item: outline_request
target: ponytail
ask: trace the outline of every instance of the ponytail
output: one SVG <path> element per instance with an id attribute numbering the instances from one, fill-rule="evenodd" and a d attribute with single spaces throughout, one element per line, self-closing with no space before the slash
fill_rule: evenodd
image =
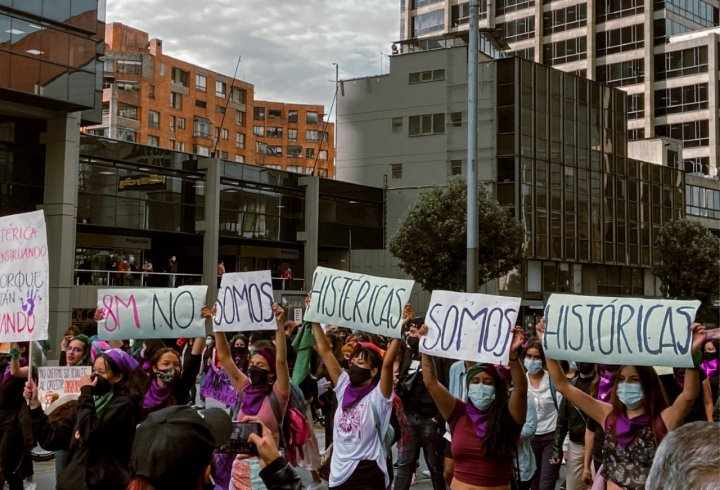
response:
<path id="1" fill-rule="evenodd" d="M 143 477 L 137 475 L 129 484 L 126 490 L 156 490 L 154 486 L 147 480 Z"/>

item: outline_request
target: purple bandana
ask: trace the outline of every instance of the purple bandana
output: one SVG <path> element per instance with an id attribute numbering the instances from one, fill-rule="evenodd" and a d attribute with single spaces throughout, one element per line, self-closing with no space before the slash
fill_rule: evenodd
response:
<path id="1" fill-rule="evenodd" d="M 253 388 L 252 385 L 248 385 L 242 393 L 241 411 L 244 415 L 255 416 L 257 415 L 261 408 L 264 400 L 267 395 L 272 388 L 272 386 L 268 386 L 259 388 Z"/>
<path id="2" fill-rule="evenodd" d="M 146 393 L 143 400 L 143 409 L 148 410 L 152 410 L 160 406 L 166 402 L 171 395 L 172 391 L 172 387 L 169 383 L 161 387 L 155 377 L 151 383 L 149 388 Z"/>
<path id="3" fill-rule="evenodd" d="M 708 360 L 704 361 L 701 366 L 707 377 L 710 378 L 717 374 L 719 370 L 719 361 L 716 357 L 716 359 Z"/>
<path id="4" fill-rule="evenodd" d="M 476 433 L 478 438 L 482 439 L 485 434 L 489 418 L 489 414 L 490 410 L 480 410 L 475 407 L 469 400 L 466 404 L 466 412 L 468 416 L 473 423 L 476 429 Z"/>
<path id="5" fill-rule="evenodd" d="M 347 387 L 343 396 L 342 409 L 345 410 L 364 398 L 376 388 L 378 383 L 376 382 L 371 382 L 370 384 L 364 387 L 355 387 L 350 384 Z"/>
<path id="6" fill-rule="evenodd" d="M 598 386 L 598 390 L 597 399 L 604 402 L 609 402 L 610 394 L 611 394 L 614 383 L 617 376 L 608 372 L 607 371 L 607 367 L 604 365 L 600 365 L 600 377 Z"/>
<path id="7" fill-rule="evenodd" d="M 648 414 L 642 414 L 631 419 L 623 412 L 618 418 L 615 426 L 616 440 L 619 446 L 625 450 L 632 441 L 639 431 L 650 425 L 650 420 Z"/>
<path id="8" fill-rule="evenodd" d="M 8 364 L 2 378 L 2 384 L 4 384 L 10 379 L 11 375 L 11 368 L 9 364 Z M 26 358 L 21 358 L 19 361 L 20 367 L 24 367 L 28 365 L 28 362 Z"/>
<path id="9" fill-rule="evenodd" d="M 118 348 L 114 348 L 106 351 L 103 354 L 111 358 L 116 364 L 120 370 L 123 374 L 127 375 L 133 372 L 138 368 L 139 364 L 135 359 L 124 351 Z"/>

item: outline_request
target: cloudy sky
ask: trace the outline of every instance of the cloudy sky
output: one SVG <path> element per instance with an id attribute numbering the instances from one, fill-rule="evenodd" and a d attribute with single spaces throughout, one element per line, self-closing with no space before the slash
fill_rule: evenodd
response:
<path id="1" fill-rule="evenodd" d="M 255 85 L 256 98 L 290 102 L 323 104 L 329 109 L 334 93 L 335 62 L 340 64 L 340 78 L 347 78 L 379 74 L 381 52 L 389 53 L 391 44 L 399 35 L 399 0 L 202 0 L 107 0 L 107 22 L 121 22 L 148 32 L 151 38 L 162 38 L 164 53 L 230 76 L 233 74 L 239 52 L 243 58 L 237 77 Z M 387 70 L 388 62 L 385 58 L 382 70 Z"/>

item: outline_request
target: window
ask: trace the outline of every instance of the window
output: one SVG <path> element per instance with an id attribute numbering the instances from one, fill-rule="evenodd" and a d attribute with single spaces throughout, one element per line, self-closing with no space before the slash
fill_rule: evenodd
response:
<path id="1" fill-rule="evenodd" d="M 451 8 L 451 27 L 456 28 L 464 24 L 468 24 L 470 15 L 469 10 L 469 1 L 458 5 L 453 5 Z M 487 0 L 479 0 L 479 19 L 483 19 L 487 18 Z M 404 22 L 402 26 L 404 29 Z"/>
<path id="2" fill-rule="evenodd" d="M 171 80 L 173 84 L 179 85 L 187 87 L 188 85 L 189 72 L 173 67 L 171 74 Z"/>
<path id="3" fill-rule="evenodd" d="M 664 44 L 668 42 L 670 37 L 676 35 L 691 31 L 692 29 L 670 19 L 654 19 L 654 45 Z"/>
<path id="4" fill-rule="evenodd" d="M 306 115 L 306 123 L 309 124 L 317 124 L 318 122 L 318 113 L 316 112 L 307 112 Z"/>
<path id="5" fill-rule="evenodd" d="M 228 152 L 226 151 L 222 151 L 221 154 L 221 159 L 226 160 L 228 160 Z"/>
<path id="6" fill-rule="evenodd" d="M 245 112 L 238 110 L 235 111 L 236 121 L 236 125 L 243 126 L 245 125 Z"/>
<path id="7" fill-rule="evenodd" d="M 267 154 L 271 156 L 281 157 L 283 154 L 283 147 L 278 145 L 267 145 Z"/>
<path id="8" fill-rule="evenodd" d="M 243 133 L 236 133 L 236 147 L 239 148 L 244 149 L 245 147 L 245 134 Z"/>
<path id="9" fill-rule="evenodd" d="M 246 91 L 237 87 L 231 87 L 231 102 L 239 104 L 245 104 L 246 98 Z"/>
<path id="10" fill-rule="evenodd" d="M 283 136 L 283 128 L 281 127 L 267 127 L 267 137 L 270 138 L 282 138 Z"/>
<path id="11" fill-rule="evenodd" d="M 676 113 L 687 112 L 704 109 L 708 109 L 708 83 L 698 84 L 655 91 L 655 115 L 658 116 Z"/>
<path id="12" fill-rule="evenodd" d="M 655 0 L 654 10 L 659 10 L 664 8 L 705 27 L 712 27 L 717 25 L 717 9 L 708 3 L 701 0 Z"/>
<path id="13" fill-rule="evenodd" d="M 399 118 L 392 118 L 392 132 L 395 133 L 402 133 L 403 119 L 402 117 L 397 117 Z"/>
<path id="14" fill-rule="evenodd" d="M 527 48 L 508 52 L 508 54 L 525 59 L 532 61 L 534 61 L 534 47 L 529 47 L 531 48 Z"/>
<path id="15" fill-rule="evenodd" d="M 263 107 L 255 107 L 254 110 L 254 119 L 257 120 L 265 120 L 265 108 Z"/>
<path id="16" fill-rule="evenodd" d="M 305 172 L 308 175 L 312 175 L 313 171 L 313 167 L 306 167 Z"/>
<path id="17" fill-rule="evenodd" d="M 155 99 L 155 85 L 151 84 L 150 84 L 148 88 L 148 97 L 152 99 Z"/>
<path id="18" fill-rule="evenodd" d="M 139 83 L 135 81 L 117 81 L 116 84 L 118 90 L 121 90 L 133 92 L 138 92 L 139 90 Z"/>
<path id="19" fill-rule="evenodd" d="M 159 112 L 150 110 L 148 113 L 148 127 L 155 129 L 159 129 L 160 121 L 160 114 Z"/>
<path id="20" fill-rule="evenodd" d="M 689 148 L 705 146 L 709 146 L 709 120 L 695 121 L 683 123 L 660 125 L 656 125 L 656 136 L 664 136 L 683 141 L 683 148 Z"/>
<path id="21" fill-rule="evenodd" d="M 165 64 L 161 62 L 160 65 L 159 69 L 159 73 L 161 77 L 164 77 L 165 73 Z"/>
<path id="22" fill-rule="evenodd" d="M 287 156 L 290 158 L 302 158 L 303 153 L 303 149 L 302 146 L 292 145 L 288 145 L 287 150 Z"/>
<path id="23" fill-rule="evenodd" d="M 196 74 L 196 90 L 202 92 L 206 92 L 207 90 L 207 77 L 202 75 Z"/>
<path id="24" fill-rule="evenodd" d="M 691 173 L 709 175 L 709 157 L 694 157 L 696 158 L 685 159 L 683 163 L 686 172 Z"/>
<path id="25" fill-rule="evenodd" d="M 117 60 L 117 74 L 133 74 L 142 75 L 142 61 L 121 60 Z"/>
<path id="26" fill-rule="evenodd" d="M 179 117 L 178 120 L 178 128 L 181 129 L 186 129 L 186 119 L 182 117 Z"/>
<path id="27" fill-rule="evenodd" d="M 636 15 L 644 11 L 644 0 L 599 0 L 596 4 L 596 23 L 601 23 L 618 18 Z"/>
<path id="28" fill-rule="evenodd" d="M 449 175 L 452 176 L 457 176 L 462 175 L 462 160 L 451 160 L 450 162 L 449 171 Z"/>
<path id="29" fill-rule="evenodd" d="M 547 35 L 572 29 L 585 26 L 587 25 L 587 5 L 585 3 L 573 6 L 564 9 L 552 10 L 544 13 L 543 18 L 543 34 Z"/>
<path id="30" fill-rule="evenodd" d="M 274 109 L 270 109 L 268 112 L 268 118 L 271 119 L 281 119 L 282 117 L 282 110 Z"/>
<path id="31" fill-rule="evenodd" d="M 667 53 L 655 55 L 655 74 L 656 80 L 661 80 L 707 72 L 708 70 L 708 46 L 702 46 L 678 51 L 667 52 Z"/>
<path id="32" fill-rule="evenodd" d="M 215 112 L 218 113 L 224 114 L 226 113 L 226 109 L 224 106 L 220 105 L 216 105 L 215 108 Z"/>
<path id="33" fill-rule="evenodd" d="M 194 144 L 193 147 L 193 153 L 198 154 L 196 155 L 208 157 L 210 156 L 210 149 L 207 147 L 198 144 Z"/>
<path id="34" fill-rule="evenodd" d="M 256 136 L 260 137 L 264 137 L 265 133 L 265 127 L 263 126 L 254 126 L 253 129 L 253 134 Z"/>
<path id="35" fill-rule="evenodd" d="M 456 112 L 450 114 L 451 126 L 454 127 L 462 127 L 462 112 Z"/>
<path id="36" fill-rule="evenodd" d="M 630 85 L 644 82 L 644 59 L 637 59 L 608 65 L 596 66 L 596 81 L 615 87 Z"/>
<path id="37" fill-rule="evenodd" d="M 123 117 L 129 119 L 138 120 L 138 108 L 134 106 L 124 105 L 118 105 L 117 114 L 118 116 Z"/>
<path id="38" fill-rule="evenodd" d="M 307 142 L 318 142 L 319 140 L 319 131 L 315 130 L 306 130 L 306 138 L 305 138 Z"/>
<path id="39" fill-rule="evenodd" d="M 634 129 L 628 130 L 628 141 L 635 141 L 644 139 L 644 128 L 640 128 L 638 129 Z"/>
<path id="40" fill-rule="evenodd" d="M 435 70 L 420 72 L 409 73 L 409 83 L 412 84 L 425 82 L 440 81 L 445 80 L 445 69 L 439 69 Z"/>
<path id="41" fill-rule="evenodd" d="M 441 1 L 443 0 L 413 0 L 412 3 L 411 9 L 416 9 L 424 7 Z"/>
<path id="42" fill-rule="evenodd" d="M 176 122 L 176 117 L 174 116 L 170 116 L 169 118 L 169 122 L 170 132 L 173 133 L 175 132 Z"/>
<path id="43" fill-rule="evenodd" d="M 149 135 L 148 138 L 147 142 L 148 146 L 158 147 L 160 146 L 159 142 L 159 138 L 156 136 Z"/>
<path id="44" fill-rule="evenodd" d="M 296 129 L 288 129 L 288 140 L 291 141 L 297 141 L 298 134 L 298 130 Z"/>
<path id="45" fill-rule="evenodd" d="M 445 24 L 445 9 L 439 9 L 424 14 L 416 15 L 411 18 L 411 32 L 413 33 L 413 37 L 417 37 L 444 30 Z"/>
<path id="46" fill-rule="evenodd" d="M 228 129 L 223 128 L 221 131 L 222 139 L 224 140 L 228 140 L 229 138 L 229 133 Z"/>
<path id="47" fill-rule="evenodd" d="M 261 154 L 266 154 L 267 152 L 267 144 L 265 143 L 260 142 L 256 142 L 256 153 Z"/>
<path id="48" fill-rule="evenodd" d="M 201 117 L 195 116 L 194 121 L 193 136 L 195 137 L 210 138 L 211 134 L 211 125 L 209 120 Z"/>
<path id="49" fill-rule="evenodd" d="M 181 152 L 185 152 L 185 143 L 183 142 L 177 142 L 177 150 Z"/>
<path id="50" fill-rule="evenodd" d="M 226 97 L 227 93 L 227 86 L 225 82 L 217 81 L 216 82 L 216 96 L 224 99 Z"/>
<path id="51" fill-rule="evenodd" d="M 112 73 L 115 71 L 114 66 L 114 60 L 110 59 L 106 59 L 102 61 L 104 65 L 103 70 L 106 73 Z"/>
<path id="52" fill-rule="evenodd" d="M 171 92 L 170 95 L 170 106 L 173 108 L 177 109 L 181 109 L 182 107 L 182 94 L 177 93 L 175 92 Z"/>
<path id="53" fill-rule="evenodd" d="M 431 114 L 416 116 L 409 116 L 409 136 L 413 136 L 435 134 L 441 134 L 445 132 L 445 113 L 440 113 L 436 114 Z"/>
<path id="54" fill-rule="evenodd" d="M 293 165 L 289 165 L 286 167 L 286 171 L 292 173 L 302 173 L 302 168 L 301 166 Z"/>
<path id="55" fill-rule="evenodd" d="M 306 148 L 305 153 L 307 159 L 314 159 L 315 157 L 315 150 L 312 148 Z"/>
<path id="56" fill-rule="evenodd" d="M 622 52 L 630 51 L 644 47 L 644 24 L 636 24 L 638 25 L 629 26 L 618 29 L 596 33 L 596 44 L 597 56 L 600 57 Z"/>
<path id="57" fill-rule="evenodd" d="M 288 122 L 295 123 L 299 122 L 298 121 L 298 111 L 296 110 L 289 110 L 288 113 Z"/>
<path id="58" fill-rule="evenodd" d="M 236 155 L 235 158 L 235 162 L 240 163 L 244 163 L 245 161 L 245 159 L 243 155 Z"/>
<path id="59" fill-rule="evenodd" d="M 401 179 L 402 177 L 402 164 L 391 164 L 391 178 L 394 179 Z"/>
<path id="60" fill-rule="evenodd" d="M 325 178 L 329 177 L 328 176 L 328 170 L 323 168 L 319 168 L 321 169 L 318 169 L 318 177 Z"/>
<path id="61" fill-rule="evenodd" d="M 543 64 L 550 66 L 566 63 L 587 58 L 587 41 L 585 36 L 584 36 L 551 43 L 543 45 Z"/>
<path id="62" fill-rule="evenodd" d="M 502 15 L 511 12 L 535 6 L 535 0 L 498 0 L 496 7 L 496 15 Z"/>
<path id="63" fill-rule="evenodd" d="M 117 136 L 119 140 L 130 142 L 137 142 L 137 133 L 131 129 L 120 126 L 118 126 L 117 131 Z"/>
<path id="64" fill-rule="evenodd" d="M 328 150 L 319 150 L 318 153 L 318 160 L 328 160 Z"/>
<path id="65" fill-rule="evenodd" d="M 207 106 L 207 105 L 206 101 L 205 101 L 197 99 L 195 101 L 195 106 L 201 108 L 206 108 Z"/>
<path id="66" fill-rule="evenodd" d="M 720 191 L 696 186 L 688 185 L 686 188 L 686 213 L 690 215 L 720 219 Z"/>
<path id="67" fill-rule="evenodd" d="M 628 101 L 628 112 L 627 116 L 629 120 L 635 119 L 639 119 L 644 117 L 644 93 L 628 95 L 627 99 Z"/>
<path id="68" fill-rule="evenodd" d="M 535 29 L 535 16 L 528 17 L 525 17 L 507 22 L 498 24 L 497 27 L 503 34 L 505 39 L 508 43 L 520 41 L 534 37 Z"/>

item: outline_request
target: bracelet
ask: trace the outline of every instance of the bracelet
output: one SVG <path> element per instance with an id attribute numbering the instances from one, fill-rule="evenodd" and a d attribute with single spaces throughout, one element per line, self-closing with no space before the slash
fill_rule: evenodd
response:
<path id="1" fill-rule="evenodd" d="M 518 356 L 517 355 L 514 359 L 511 357 L 509 357 L 509 361 L 511 362 L 515 362 L 519 360 Z"/>

